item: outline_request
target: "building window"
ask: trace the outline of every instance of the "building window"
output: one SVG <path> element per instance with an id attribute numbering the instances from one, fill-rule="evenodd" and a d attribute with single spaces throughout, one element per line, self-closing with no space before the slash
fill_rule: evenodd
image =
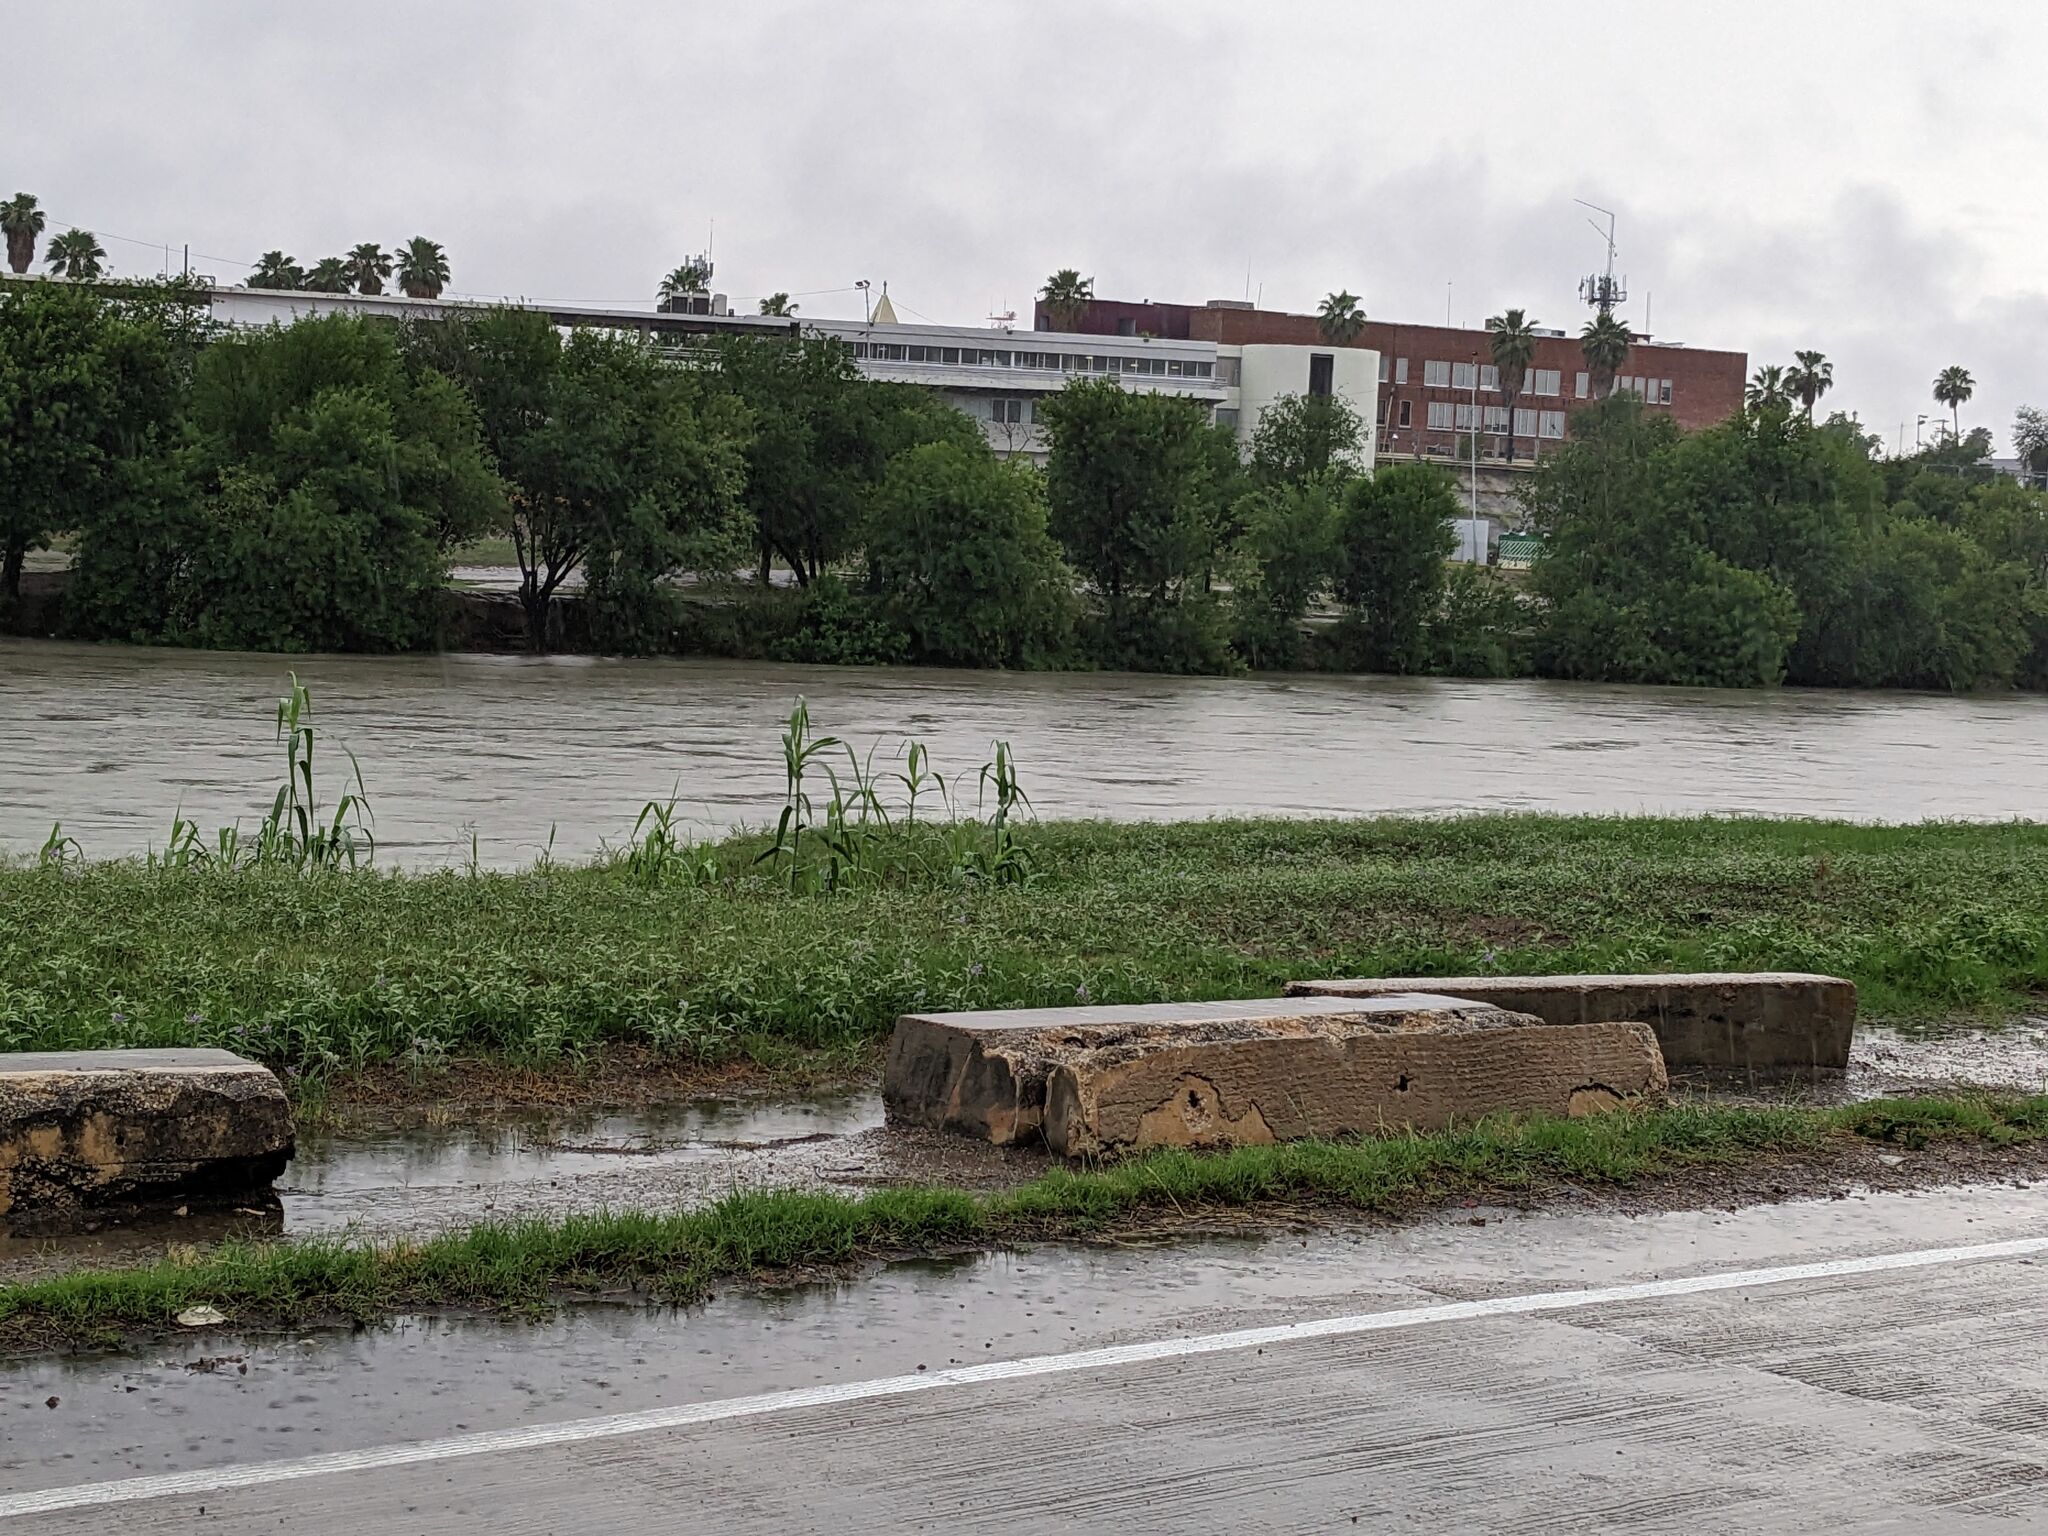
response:
<path id="1" fill-rule="evenodd" d="M 1215 411 L 1213 418 L 1216 425 L 1235 431 L 1239 427 L 1240 413 L 1239 408 L 1218 406 Z"/>
<path id="2" fill-rule="evenodd" d="M 1499 372 L 1497 367 L 1493 365 L 1482 365 L 1480 369 L 1480 377 L 1479 382 L 1481 390 L 1495 391 L 1499 390 Z"/>
<path id="3" fill-rule="evenodd" d="M 1407 384 L 1409 377 L 1409 360 L 1404 357 L 1396 359 L 1395 372 L 1395 382 L 1399 384 Z"/>
<path id="4" fill-rule="evenodd" d="M 1399 402 L 1398 419 L 1398 427 L 1404 429 L 1409 428 L 1412 423 L 1412 402 L 1405 398 Z"/>
<path id="5" fill-rule="evenodd" d="M 1590 378 L 1587 372 L 1581 371 L 1576 374 L 1575 383 L 1575 398 L 1584 399 L 1589 398 L 1590 390 Z"/>
<path id="6" fill-rule="evenodd" d="M 1123 337 L 1132 337 L 1136 335 L 1135 319 L 1131 317 L 1118 318 L 1116 334 Z"/>
<path id="7" fill-rule="evenodd" d="M 1212 364 L 1206 361 L 1189 363 L 1188 368 L 1189 375 L 1208 379 L 1212 374 Z"/>
<path id="8" fill-rule="evenodd" d="M 1451 364 L 1450 387 L 1455 389 L 1469 391 L 1475 387 L 1476 379 L 1476 365 L 1468 362 L 1460 362 Z"/>
<path id="9" fill-rule="evenodd" d="M 1525 393 L 1537 396 L 1559 396 L 1561 392 L 1561 369 L 1530 369 L 1525 382 Z"/>
<path id="10" fill-rule="evenodd" d="M 1383 395 L 1378 398 L 1377 417 L 1377 424 L 1383 428 L 1387 425 L 1389 415 L 1390 401 L 1389 397 Z"/>
<path id="11" fill-rule="evenodd" d="M 1333 392 L 1334 356 L 1330 354 L 1312 354 L 1309 360 L 1308 379 L 1308 393 L 1312 396 L 1328 396 Z"/>
<path id="12" fill-rule="evenodd" d="M 1509 413 L 1506 407 L 1488 405 L 1483 408 L 1484 432 L 1497 435 L 1506 435 L 1509 427 Z"/>
<path id="13" fill-rule="evenodd" d="M 1665 405 L 1671 405 L 1673 397 L 1673 381 L 1664 378 L 1660 383 L 1660 390 L 1659 403 Z"/>
<path id="14" fill-rule="evenodd" d="M 1392 376 L 1392 357 L 1382 353 L 1379 360 L 1379 383 L 1383 385 L 1390 383 Z"/>
<path id="15" fill-rule="evenodd" d="M 1010 425 L 1022 425 L 1027 419 L 1026 403 L 1022 398 L 1008 397 L 999 397 L 991 400 L 991 419 L 996 423 Z"/>
<path id="16" fill-rule="evenodd" d="M 1540 416 L 1540 437 L 1548 439 L 1562 439 L 1565 434 L 1566 414 L 1561 411 L 1543 411 Z"/>
<path id="17" fill-rule="evenodd" d="M 1449 387 L 1451 382 L 1451 364 L 1447 362 L 1433 361 L 1424 361 L 1424 386 L 1431 388 L 1440 388 Z"/>
<path id="18" fill-rule="evenodd" d="M 1432 430 L 1447 430 L 1453 426 L 1453 407 L 1449 401 L 1432 401 L 1428 403 L 1427 425 Z"/>
<path id="19" fill-rule="evenodd" d="M 1538 412 L 1531 409 L 1517 408 L 1514 413 L 1514 434 L 1519 437 L 1536 437 L 1538 433 Z"/>

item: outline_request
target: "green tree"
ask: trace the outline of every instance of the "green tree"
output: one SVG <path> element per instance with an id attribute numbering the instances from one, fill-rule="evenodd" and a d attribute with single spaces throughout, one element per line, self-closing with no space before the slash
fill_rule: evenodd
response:
<path id="1" fill-rule="evenodd" d="M 359 294 L 367 296 L 381 295 L 385 281 L 392 275 L 393 259 L 376 242 L 363 242 L 353 247 L 343 259 L 348 280 Z"/>
<path id="2" fill-rule="evenodd" d="M 159 451 L 174 422 L 185 370 L 198 340 L 197 312 L 169 285 L 150 287 L 120 301 L 61 284 L 32 284 L 0 290 L 0 488 L 0 609 L 17 599 L 26 554 L 59 533 L 77 531 L 123 495 L 124 464 Z"/>
<path id="3" fill-rule="evenodd" d="M 281 250 L 272 250 L 264 254 L 250 271 L 244 286 L 251 289 L 278 290 L 297 290 L 305 283 L 306 274 L 297 262 Z"/>
<path id="4" fill-rule="evenodd" d="M 437 300 L 450 279 L 450 268 L 443 246 L 422 236 L 415 236 L 399 249 L 396 264 L 397 282 L 402 292 L 411 299 Z"/>
<path id="5" fill-rule="evenodd" d="M 1297 667 L 1302 657 L 1302 624 L 1312 604 L 1330 588 L 1336 552 L 1337 508 L 1343 489 L 1343 480 L 1328 475 L 1268 481 L 1238 500 L 1233 519 L 1242 527 L 1228 564 L 1233 639 L 1241 656 L 1252 668 L 1277 669 Z"/>
<path id="6" fill-rule="evenodd" d="M 1960 440 L 1959 417 L 1960 405 L 1969 401 L 1974 395 L 1974 379 L 1967 369 L 1955 364 L 1943 369 L 1934 381 L 1933 395 L 1937 402 L 1950 408 L 1952 412 L 1952 436 Z"/>
<path id="7" fill-rule="evenodd" d="M 0 235 L 4 235 L 9 266 L 14 275 L 26 274 L 34 260 L 36 244 L 46 226 L 46 216 L 38 205 L 38 199 L 32 194 L 17 192 L 13 197 L 0 204 Z"/>
<path id="8" fill-rule="evenodd" d="M 764 583 L 771 555 L 788 565 L 800 586 L 809 587 L 834 564 L 859 552 L 868 504 L 890 458 L 926 440 L 980 441 L 980 432 L 967 417 L 915 386 L 877 383 L 863 377 L 845 343 L 825 337 L 744 336 L 727 339 L 717 349 L 719 379 L 748 408 L 754 431 L 747 453 L 746 504 L 753 518 Z"/>
<path id="9" fill-rule="evenodd" d="M 796 313 L 799 306 L 791 302 L 789 293 L 779 291 L 759 301 L 759 312 L 762 316 L 793 317 Z"/>
<path id="10" fill-rule="evenodd" d="M 657 291 L 658 307 L 665 312 L 689 312 L 693 306 L 708 290 L 712 269 L 709 259 L 700 256 L 691 258 L 676 267 L 662 279 Z"/>
<path id="11" fill-rule="evenodd" d="M 876 492 L 866 542 L 871 587 L 881 594 L 885 615 L 908 636 L 912 658 L 941 665 L 1030 667 L 1057 658 L 1067 646 L 1073 623 L 1073 578 L 1050 535 L 1040 478 L 1022 463 L 999 461 L 985 444 L 938 440 L 917 446 L 892 458 Z"/>
<path id="12" fill-rule="evenodd" d="M 2048 413 L 2023 404 L 2016 410 L 2013 434 L 2014 450 L 2024 466 L 2036 476 L 2048 475 Z"/>
<path id="13" fill-rule="evenodd" d="M 305 291 L 338 294 L 348 292 L 352 285 L 347 259 L 337 256 L 320 259 L 308 272 L 299 286 Z"/>
<path id="14" fill-rule="evenodd" d="M 1220 543 L 1225 497 L 1235 495 L 1236 446 L 1229 431 L 1210 424 L 1200 403 L 1161 393 L 1125 392 L 1116 379 L 1077 380 L 1039 403 L 1038 418 L 1048 437 L 1046 476 L 1051 530 L 1100 605 L 1092 633 L 1095 654 L 1106 664 L 1167 671 L 1211 671 L 1229 662 L 1223 619 L 1204 589 Z"/>
<path id="15" fill-rule="evenodd" d="M 565 341 L 544 313 L 503 307 L 472 318 L 419 328 L 427 356 L 442 358 L 475 403 L 486 444 L 506 490 L 502 516 L 521 571 L 520 595 L 531 649 L 548 650 L 556 641 L 554 599 L 571 573 L 584 569 L 597 641 L 611 649 L 638 650 L 664 645 L 677 617 L 672 577 L 686 569 L 724 578 L 745 557 L 747 521 L 742 496 L 748 423 L 746 410 L 707 373 L 676 368 L 638 339 L 580 328 Z"/>
<path id="16" fill-rule="evenodd" d="M 90 628 L 137 638 L 253 650 L 393 650 L 429 645 L 437 635 L 447 550 L 488 527 L 503 496 L 479 442 L 475 410 L 456 384 L 435 370 L 409 368 L 389 327 L 341 314 L 223 336 L 199 354 L 190 396 L 189 433 L 172 472 L 156 476 L 133 498 L 141 514 L 105 518 L 81 534 L 79 610 Z M 138 589 L 159 595 L 146 620 L 121 614 L 115 599 Z"/>
<path id="17" fill-rule="evenodd" d="M 1715 550 L 1708 528 L 1713 498 L 1725 492 L 1725 460 L 1746 451 L 1724 440 L 1691 452 L 1702 456 L 1687 469 L 1678 459 L 1685 441 L 1668 414 L 1647 412 L 1633 396 L 1610 396 L 1574 419 L 1572 441 L 1544 458 L 1521 490 L 1524 506 L 1544 545 L 1531 574 L 1531 589 L 1543 606 L 1536 647 L 1539 670 L 1555 676 L 1597 680 L 1755 687 L 1779 681 L 1801 624 L 1793 592 L 1770 574 L 1743 568 Z M 1754 531 L 1724 537 L 1767 542 Z M 1782 416 L 1769 422 L 1772 431 L 1783 428 Z"/>
<path id="18" fill-rule="evenodd" d="M 1318 331 L 1324 339 L 1334 345 L 1347 345 L 1363 331 L 1367 317 L 1359 302 L 1359 296 L 1343 290 L 1328 294 L 1318 307 Z"/>
<path id="19" fill-rule="evenodd" d="M 1745 403 L 1751 411 L 1760 413 L 1784 410 L 1789 404 L 1789 394 L 1784 367 L 1778 365 L 1764 365 L 1757 370 L 1745 387 Z"/>
<path id="20" fill-rule="evenodd" d="M 1383 465 L 1372 477 L 1353 481 L 1346 489 L 1338 519 L 1335 574 L 1337 595 L 1348 611 L 1343 622 L 1342 646 L 1350 663 L 1366 670 L 1402 673 L 1421 671 L 1429 661 L 1428 626 L 1439 607 L 1446 577 L 1446 561 L 1457 543 L 1450 524 L 1459 510 L 1452 480 L 1440 468 L 1418 462 Z"/>
<path id="21" fill-rule="evenodd" d="M 1833 366 L 1818 350 L 1795 351 L 1795 363 L 1786 373 L 1784 383 L 1790 395 L 1802 403 L 1807 421 L 1812 423 L 1818 401 L 1833 387 Z"/>
<path id="22" fill-rule="evenodd" d="M 46 249 L 46 263 L 53 274 L 73 281 L 91 281 L 102 277 L 107 254 L 91 232 L 75 228 L 50 239 Z"/>
<path id="23" fill-rule="evenodd" d="M 1534 323 L 1517 307 L 1486 320 L 1491 358 L 1496 369 L 1508 421 L 1507 462 L 1513 464 L 1515 457 L 1514 408 L 1525 385 L 1528 371 L 1535 358 L 1537 340 Z"/>
<path id="24" fill-rule="evenodd" d="M 1615 379 L 1626 362 L 1633 340 L 1629 327 L 1604 309 L 1596 318 L 1587 322 L 1581 333 L 1581 349 L 1589 371 L 1592 398 L 1603 401 L 1611 394 Z"/>
<path id="25" fill-rule="evenodd" d="M 1093 278 L 1083 278 L 1076 268 L 1063 268 L 1054 273 L 1041 289 L 1039 297 L 1056 330 L 1071 331 L 1082 322 L 1093 299 Z"/>
<path id="26" fill-rule="evenodd" d="M 1283 395 L 1262 410 L 1254 429 L 1249 464 L 1253 480 L 1261 486 L 1296 485 L 1333 474 L 1341 477 L 1356 472 L 1361 460 L 1366 429 L 1364 419 L 1345 397 L 1334 395 Z"/>

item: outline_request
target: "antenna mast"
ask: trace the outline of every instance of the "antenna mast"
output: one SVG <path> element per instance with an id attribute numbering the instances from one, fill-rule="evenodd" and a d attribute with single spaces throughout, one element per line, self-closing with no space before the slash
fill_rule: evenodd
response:
<path id="1" fill-rule="evenodd" d="M 1617 280 L 1614 272 L 1616 253 L 1615 237 L 1616 215 L 1611 211 L 1581 199 L 1573 199 L 1577 204 L 1605 217 L 1606 223 L 1604 229 L 1598 220 L 1589 219 L 1588 223 L 1604 238 L 1607 256 L 1605 271 L 1587 276 L 1579 285 L 1580 298 L 1604 317 L 1609 316 L 1615 307 L 1627 302 L 1625 279 Z"/>

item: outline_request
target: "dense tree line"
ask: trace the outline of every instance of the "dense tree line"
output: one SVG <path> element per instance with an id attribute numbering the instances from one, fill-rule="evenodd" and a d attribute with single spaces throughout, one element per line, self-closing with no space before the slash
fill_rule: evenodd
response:
<path id="1" fill-rule="evenodd" d="M 823 338 L 733 337 L 682 355 L 512 308 L 411 325 L 342 315 L 261 331 L 213 333 L 181 287 L 38 284 L 0 294 L 0 605 L 17 594 L 26 551 L 64 539 L 74 551 L 64 622 L 80 636 L 270 650 L 388 650 L 437 644 L 452 555 L 480 538 L 510 546 L 531 645 L 576 643 L 614 652 L 704 651 L 818 661 L 1219 671 L 1251 666 L 1706 683 L 1972 688 L 2048 682 L 2048 497 L 1990 473 L 1984 433 L 1892 460 L 1842 418 L 1812 423 L 1818 368 L 1720 427 L 1688 436 L 1626 395 L 1597 401 L 1526 480 L 1527 510 L 1544 550 L 1527 579 L 1447 562 L 1459 497 L 1443 470 L 1413 461 L 1361 473 L 1366 425 L 1341 397 L 1284 398 L 1262 415 L 1248 454 L 1193 401 L 1082 380 L 1041 401 L 1048 461 L 1040 468 L 997 458 L 979 425 L 925 391 L 864 379 L 844 345 Z M 1497 333 L 1512 354 L 1528 323 L 1510 314 Z M 581 583 L 573 634 L 564 636 L 565 596 Z M 2022 452 L 2048 459 L 2047 427 Z"/>

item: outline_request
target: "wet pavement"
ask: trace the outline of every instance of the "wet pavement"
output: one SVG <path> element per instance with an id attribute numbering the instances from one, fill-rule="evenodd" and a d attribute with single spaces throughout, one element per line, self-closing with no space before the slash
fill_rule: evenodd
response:
<path id="1" fill-rule="evenodd" d="M 181 1529 L 203 1511 L 212 1530 L 586 1531 L 639 1530 L 653 1508 L 695 1530 L 779 1532 L 897 1529 L 1350 1529 L 1674 1530 L 2019 1529 L 2048 1517 L 2048 1329 L 2041 1328 L 2048 1188 L 1980 1187 L 1713 1211 L 1549 1215 L 1476 1208 L 1397 1228 L 1184 1243 L 1167 1248 L 1053 1248 L 882 1268 L 851 1283 L 729 1294 L 687 1311 L 585 1306 L 539 1328 L 477 1319 L 406 1320 L 351 1336 L 255 1337 L 210 1334 L 127 1357 L 27 1362 L 0 1373 L 0 1515 L 26 1532 Z M 1239 1345 L 1218 1334 L 1322 1319 L 1344 1327 Z M 31 1493 L 113 1482 L 64 1511 L 28 1513 Z M 118 1480 L 184 1474 L 174 1492 Z M 664 1428 L 613 1422 L 619 1414 L 656 1415 Z M 1533 1312 L 1515 1298 L 1565 1293 Z"/>

